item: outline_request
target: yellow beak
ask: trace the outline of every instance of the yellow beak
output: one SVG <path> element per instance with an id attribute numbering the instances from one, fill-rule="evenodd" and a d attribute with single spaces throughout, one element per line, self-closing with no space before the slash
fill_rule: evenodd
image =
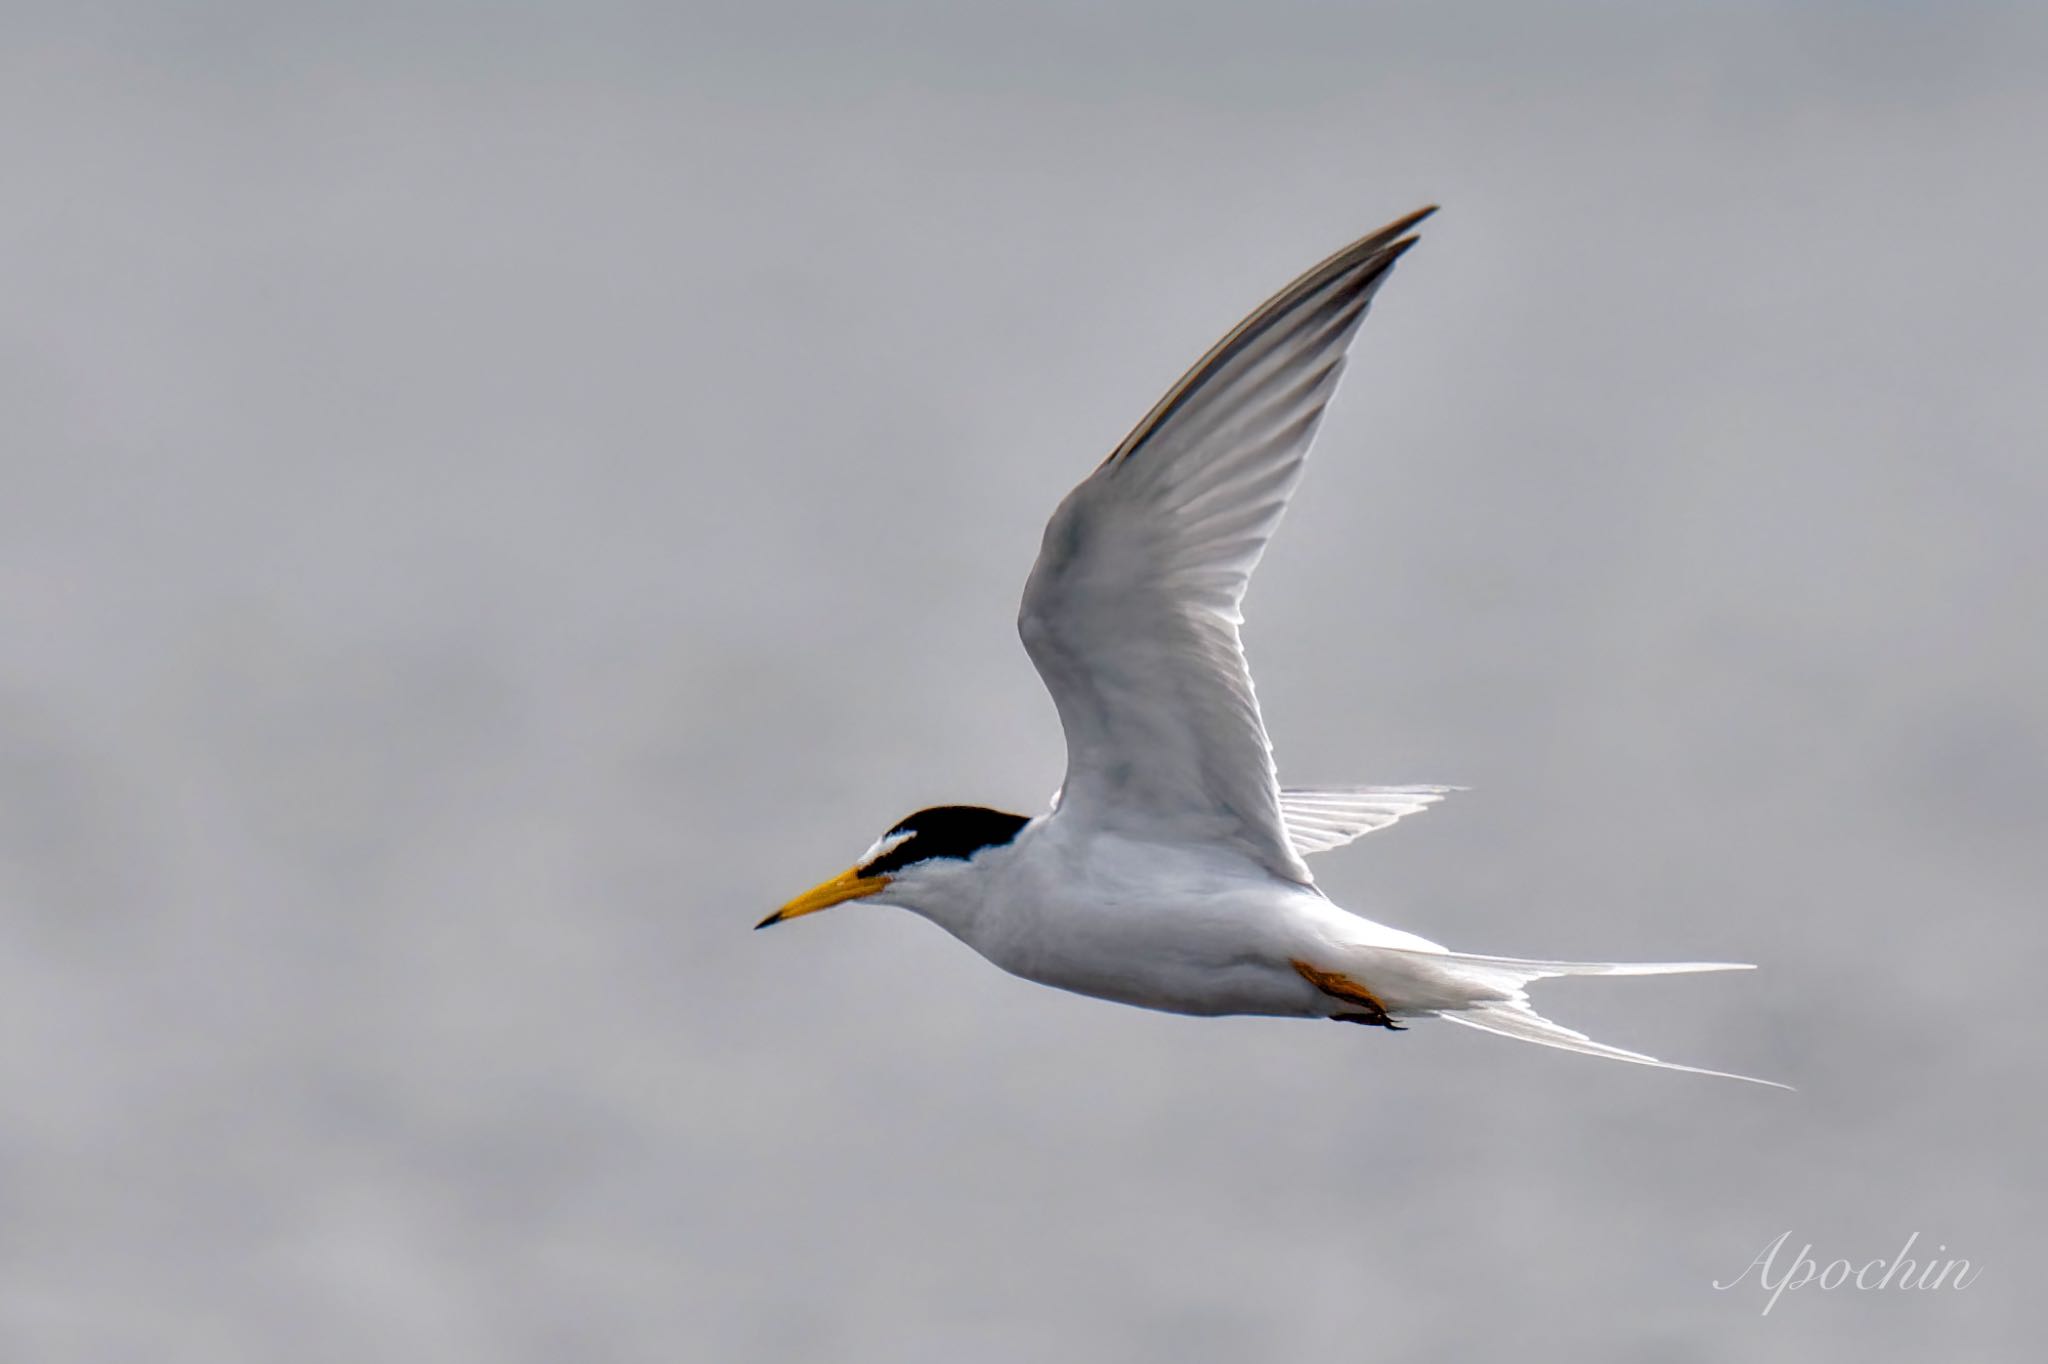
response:
<path id="1" fill-rule="evenodd" d="M 756 925 L 757 930 L 847 901 L 872 896 L 891 883 L 888 876 L 861 877 L 857 866 L 823 883 L 788 903 Z"/>

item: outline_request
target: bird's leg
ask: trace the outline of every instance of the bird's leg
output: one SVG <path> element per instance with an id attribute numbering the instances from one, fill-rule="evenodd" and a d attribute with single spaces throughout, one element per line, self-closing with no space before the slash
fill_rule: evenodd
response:
<path id="1" fill-rule="evenodd" d="M 1405 1030 L 1405 1026 L 1394 1022 L 1382 1002 L 1366 987 L 1340 973 L 1326 972 L 1298 959 L 1290 959 L 1292 965 L 1301 976 L 1326 994 L 1360 1008 L 1364 1012 L 1333 1015 L 1333 1020 L 1380 1027 L 1396 1031 Z"/>

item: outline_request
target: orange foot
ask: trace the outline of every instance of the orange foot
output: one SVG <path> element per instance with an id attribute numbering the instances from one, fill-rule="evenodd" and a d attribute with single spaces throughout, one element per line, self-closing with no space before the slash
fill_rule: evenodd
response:
<path id="1" fill-rule="evenodd" d="M 1391 1030 L 1405 1030 L 1404 1026 L 1393 1021 L 1382 1002 L 1366 987 L 1342 974 L 1323 971 L 1299 959 L 1290 959 L 1292 965 L 1301 976 L 1326 994 L 1360 1008 L 1363 1012 L 1334 1015 L 1334 1020 L 1381 1027 Z"/>

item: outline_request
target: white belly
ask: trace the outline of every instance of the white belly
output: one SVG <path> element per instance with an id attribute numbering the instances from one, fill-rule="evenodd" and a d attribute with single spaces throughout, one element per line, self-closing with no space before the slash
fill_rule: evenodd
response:
<path id="1" fill-rule="evenodd" d="M 1083 857 L 1052 857 L 1041 844 L 1024 850 L 970 920 L 949 928 L 997 966 L 1029 980 L 1087 995 L 1152 1009 L 1191 1014 L 1327 1015 L 1331 1001 L 1295 971 L 1292 961 L 1326 956 L 1329 914 L 1350 918 L 1316 893 L 1239 862 L 1141 845 L 1097 844 Z"/>

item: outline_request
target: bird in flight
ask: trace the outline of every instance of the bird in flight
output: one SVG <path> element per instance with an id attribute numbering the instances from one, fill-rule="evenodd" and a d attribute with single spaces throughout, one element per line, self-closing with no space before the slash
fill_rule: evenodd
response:
<path id="1" fill-rule="evenodd" d="M 1240 641 L 1241 603 L 1252 573 L 1281 519 L 1367 308 L 1433 208 L 1423 208 L 1345 247 L 1282 289 L 1217 342 L 1054 512 L 1024 591 L 1018 630 L 1056 706 L 1069 751 L 1065 780 L 1049 811 L 1034 818 L 970 805 L 925 808 L 896 823 L 848 870 L 791 901 L 757 925 L 765 928 L 853 900 L 892 904 L 931 919 L 1002 969 L 1038 983 L 1129 1005 L 1191 1015 L 1301 1016 L 1400 1030 L 1411 1020 L 1438 1018 L 1504 1036 L 1616 1060 L 1722 1076 L 1594 1041 L 1535 1012 L 1524 987 L 1543 978 L 1747 970 L 1739 964 L 1540 961 L 1466 954 L 1342 909 L 1320 890 L 1304 860 L 1431 806 L 1454 788 L 1431 785 L 1282 789 Z"/>

